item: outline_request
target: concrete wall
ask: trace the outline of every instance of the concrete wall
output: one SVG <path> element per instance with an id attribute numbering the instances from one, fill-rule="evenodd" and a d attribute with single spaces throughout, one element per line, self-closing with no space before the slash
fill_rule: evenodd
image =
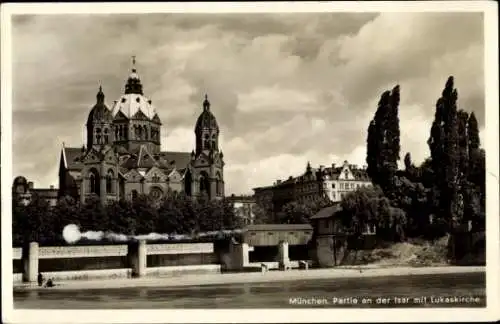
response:
<path id="1" fill-rule="evenodd" d="M 220 270 L 219 258 L 215 252 L 213 243 L 147 244 L 143 241 L 135 241 L 125 245 L 73 246 L 47 247 L 39 247 L 37 243 L 32 243 L 26 247 L 13 249 L 14 281 L 36 282 L 38 272 L 42 272 L 45 278 L 49 277 L 60 280 L 82 280 L 92 278 L 114 278 L 135 276 L 140 277 L 157 274 L 168 275 L 168 274 L 216 272 Z"/>
<path id="2" fill-rule="evenodd" d="M 285 241 L 291 244 L 296 245 L 304 245 L 308 243 L 312 237 L 313 229 L 309 230 L 287 230 L 289 231 L 281 230 L 273 230 L 265 231 L 261 230 L 257 231 L 248 231 L 243 234 L 243 241 L 251 246 L 277 246 L 281 241 Z"/>

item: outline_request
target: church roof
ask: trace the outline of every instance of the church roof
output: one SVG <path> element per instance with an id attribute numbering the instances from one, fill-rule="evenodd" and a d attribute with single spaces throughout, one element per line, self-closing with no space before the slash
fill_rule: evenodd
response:
<path id="1" fill-rule="evenodd" d="M 28 182 L 26 178 L 22 176 L 17 176 L 14 180 L 13 182 L 14 186 L 21 185 L 27 185 L 28 183 Z"/>
<path id="2" fill-rule="evenodd" d="M 117 116 L 119 112 L 122 112 L 124 116 L 130 119 L 134 118 L 138 112 L 142 112 L 145 116 L 151 120 L 155 119 L 156 111 L 150 100 L 140 94 L 136 94 L 132 93 L 122 95 L 119 100 L 115 102 L 112 111 L 112 116 L 115 117 Z"/>
<path id="3" fill-rule="evenodd" d="M 111 122 L 113 118 L 112 114 L 108 107 L 105 105 L 104 100 L 105 97 L 103 92 L 102 91 L 102 87 L 99 87 L 99 90 L 96 97 L 97 99 L 96 103 L 91 110 L 88 116 L 87 123 L 87 124 L 91 124 L 96 121 L 104 121 Z"/>
<path id="4" fill-rule="evenodd" d="M 117 116 L 119 112 L 122 112 L 126 118 L 132 119 L 138 112 L 142 112 L 148 119 L 152 120 L 155 118 L 156 112 L 150 100 L 144 96 L 141 81 L 135 67 L 135 57 L 133 60 L 133 67 L 126 84 L 124 93 L 114 105 L 112 109 L 113 118 Z"/>
<path id="5" fill-rule="evenodd" d="M 70 170 L 80 170 L 83 168 L 83 164 L 80 159 L 81 159 L 82 155 L 82 148 L 64 147 L 63 149 L 64 161 L 65 167 Z"/>
<path id="6" fill-rule="evenodd" d="M 178 169 L 184 168 L 190 163 L 191 159 L 191 153 L 189 152 L 182 152 L 166 151 L 162 151 L 164 152 L 160 152 L 160 157 L 161 157 L 167 161 L 170 166 L 174 166 Z"/>
<path id="7" fill-rule="evenodd" d="M 213 129 L 219 130 L 218 124 L 215 117 L 210 110 L 210 103 L 206 95 L 203 104 L 203 111 L 199 116 L 196 123 L 195 130 L 195 131 L 199 131 L 204 128 Z"/>

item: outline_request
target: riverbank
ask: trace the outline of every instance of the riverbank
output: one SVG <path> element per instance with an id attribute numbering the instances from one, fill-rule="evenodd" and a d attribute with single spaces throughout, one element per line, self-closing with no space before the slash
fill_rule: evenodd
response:
<path id="1" fill-rule="evenodd" d="M 68 281 L 56 282 L 56 286 L 51 288 L 42 288 L 32 284 L 14 284 L 14 291 L 29 290 L 66 290 L 111 289 L 137 287 L 166 287 L 199 286 L 229 284 L 260 283 L 286 281 L 297 281 L 321 279 L 351 278 L 418 275 L 447 274 L 478 273 L 487 271 L 485 267 L 456 267 L 452 266 L 438 267 L 400 267 L 392 268 L 362 267 L 344 267 L 324 269 L 297 270 L 242 273 L 192 275 L 149 278 L 123 279 L 107 279 L 83 281 Z"/>

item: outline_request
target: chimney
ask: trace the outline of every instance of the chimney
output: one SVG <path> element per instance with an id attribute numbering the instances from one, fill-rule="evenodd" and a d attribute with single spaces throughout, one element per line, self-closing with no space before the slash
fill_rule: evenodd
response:
<path id="1" fill-rule="evenodd" d="M 50 189 L 53 190 L 54 189 L 54 185 L 50 185 Z"/>
<path id="2" fill-rule="evenodd" d="M 345 159 L 343 163 L 345 167 L 345 165 L 348 165 L 348 161 L 346 160 Z"/>
<path id="3" fill-rule="evenodd" d="M 336 168 L 336 164 L 334 163 L 331 164 L 332 169 L 335 169 Z"/>
<path id="4" fill-rule="evenodd" d="M 30 181 L 29 183 L 28 181 L 28 188 L 30 189 L 34 189 L 34 183 Z"/>
<path id="5" fill-rule="evenodd" d="M 281 180 L 277 180 L 276 183 L 277 185 L 281 184 L 282 181 Z"/>
<path id="6" fill-rule="evenodd" d="M 324 165 L 320 165 L 320 169 L 319 167 L 321 173 L 322 172 L 323 172 L 325 168 L 325 166 Z"/>

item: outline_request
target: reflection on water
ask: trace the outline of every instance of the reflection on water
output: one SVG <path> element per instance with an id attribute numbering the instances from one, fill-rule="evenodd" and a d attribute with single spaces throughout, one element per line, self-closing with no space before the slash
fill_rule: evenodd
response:
<path id="1" fill-rule="evenodd" d="M 329 303 L 326 307 L 472 307 L 485 307 L 485 273 L 464 274 L 425 275 L 365 278 L 346 278 L 259 283 L 195 286 L 167 288 L 163 287 L 103 289 L 18 291 L 14 292 L 14 304 L 16 308 L 48 308 L 57 309 L 64 308 L 79 309 L 104 308 L 279 308 L 313 307 L 315 305 L 290 305 L 290 298 L 338 298 L 358 298 L 369 297 L 373 299 L 380 297 L 392 298 L 397 297 L 422 297 L 441 296 L 454 297 L 477 296 L 481 298 L 479 303 L 432 304 L 428 303 L 419 305 L 412 304 L 358 305 L 347 304 L 341 305 Z"/>

